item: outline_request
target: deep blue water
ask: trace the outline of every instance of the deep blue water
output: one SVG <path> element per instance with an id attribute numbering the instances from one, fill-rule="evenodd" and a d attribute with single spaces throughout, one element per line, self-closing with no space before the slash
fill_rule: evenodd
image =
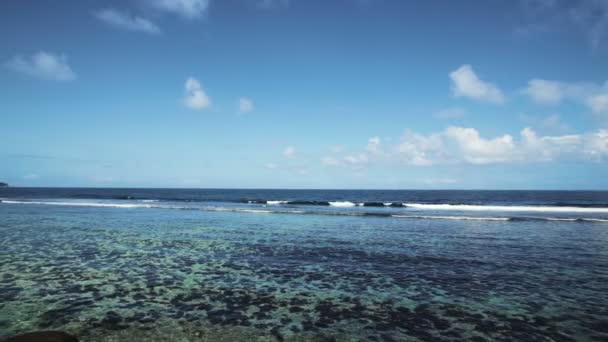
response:
<path id="1" fill-rule="evenodd" d="M 257 338 L 296 340 L 500 340 L 608 340 L 608 192 L 510 191 L 402 191 L 97 189 L 64 189 L 0 188 L 0 337 L 37 329 L 63 329 L 90 340 L 251 340 Z"/>

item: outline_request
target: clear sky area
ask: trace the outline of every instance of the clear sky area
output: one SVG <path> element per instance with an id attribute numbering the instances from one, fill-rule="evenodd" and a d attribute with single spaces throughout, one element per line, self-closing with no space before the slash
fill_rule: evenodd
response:
<path id="1" fill-rule="evenodd" d="M 96 1 L 7 0 L 0 3 L 0 180 L 16 186 L 46 186 L 231 188 L 526 189 L 608 189 L 608 0 L 489 0 L 485 1 L 325 0 L 170 0 Z"/>

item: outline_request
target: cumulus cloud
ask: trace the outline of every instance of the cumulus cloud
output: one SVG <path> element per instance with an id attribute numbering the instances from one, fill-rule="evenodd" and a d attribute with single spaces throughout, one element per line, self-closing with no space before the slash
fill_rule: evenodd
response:
<path id="1" fill-rule="evenodd" d="M 113 27 L 125 30 L 153 34 L 160 34 L 160 28 L 155 24 L 149 20 L 141 17 L 132 15 L 113 9 L 104 9 L 95 12 L 94 16 L 101 21 Z"/>
<path id="2" fill-rule="evenodd" d="M 24 57 L 19 54 L 4 64 L 8 67 L 13 70 L 30 76 L 48 80 L 63 81 L 71 81 L 76 79 L 76 75 L 67 62 L 67 57 L 64 55 L 58 55 L 44 51 L 40 51 L 29 57 Z"/>
<path id="3" fill-rule="evenodd" d="M 253 101 L 249 98 L 245 97 L 241 97 L 238 102 L 238 104 L 239 112 L 244 113 L 252 112 L 254 109 L 254 105 Z"/>
<path id="4" fill-rule="evenodd" d="M 530 128 L 524 128 L 517 139 L 508 134 L 492 138 L 483 138 L 475 128 L 450 127 L 441 132 L 429 135 L 438 141 L 436 145 L 412 144 L 414 151 L 425 156 L 426 163 L 420 164 L 415 158 L 401 160 L 413 165 L 428 165 L 450 163 L 487 164 L 493 164 L 523 162 L 545 162 L 559 160 L 605 160 L 608 156 L 608 150 L 606 146 L 608 142 L 608 135 L 604 129 L 594 133 L 548 136 L 540 136 Z"/>
<path id="5" fill-rule="evenodd" d="M 425 166 L 447 164 L 465 164 L 480 165 L 514 163 L 548 162 L 561 160 L 578 161 L 608 161 L 608 130 L 604 129 L 584 134 L 548 135 L 542 136 L 530 128 L 524 128 L 517 137 L 506 134 L 488 138 L 483 136 L 476 128 L 452 126 L 439 132 L 424 134 L 406 131 L 398 144 L 386 148 L 383 155 L 383 160 L 417 166 Z M 359 154 L 353 154 L 341 157 L 334 156 L 321 158 L 322 163 L 327 166 L 361 165 L 380 160 L 367 149 Z"/>
<path id="6" fill-rule="evenodd" d="M 152 6 L 158 9 L 166 11 L 170 13 L 176 14 L 184 18 L 189 19 L 195 19 L 201 17 L 209 7 L 209 0 L 152 0 L 151 2 Z"/>
<path id="7" fill-rule="evenodd" d="M 189 108 L 197 110 L 203 110 L 207 108 L 211 105 L 211 100 L 208 96 L 204 91 L 199 81 L 192 77 L 191 77 L 186 80 L 185 85 L 185 89 L 186 95 L 183 101 L 185 105 Z"/>
<path id="8" fill-rule="evenodd" d="M 512 137 L 509 134 L 490 139 L 486 139 L 482 138 L 477 130 L 473 128 L 449 127 L 444 131 L 442 135 L 444 139 L 456 144 L 464 160 L 473 164 L 483 164 L 504 162 L 510 160 L 515 149 L 515 145 Z"/>
<path id="9" fill-rule="evenodd" d="M 512 156 L 521 160 L 536 161 L 551 161 L 556 159 L 561 156 L 569 155 L 571 156 L 579 150 L 584 140 L 584 138 L 578 135 L 544 136 L 538 136 L 536 132 L 529 128 L 524 128 L 520 134 L 522 140 L 519 147 L 518 155 Z"/>
<path id="10" fill-rule="evenodd" d="M 295 159 L 296 157 L 296 150 L 293 146 L 289 146 L 285 148 L 283 152 L 284 157 L 285 157 L 289 159 Z"/>
<path id="11" fill-rule="evenodd" d="M 498 104 L 501 104 L 505 102 L 505 97 L 500 89 L 494 84 L 481 80 L 470 65 L 463 65 L 449 74 L 452 84 L 452 92 L 455 97 L 468 97 L 480 101 Z"/>
<path id="12" fill-rule="evenodd" d="M 530 97 L 530 99 L 537 103 L 547 105 L 555 105 L 567 100 L 583 104 L 589 108 L 593 113 L 600 114 L 608 113 L 608 84 L 600 85 L 589 82 L 581 82 L 571 83 L 552 80 L 537 79 L 533 79 L 528 82 L 528 86 L 521 92 Z"/>

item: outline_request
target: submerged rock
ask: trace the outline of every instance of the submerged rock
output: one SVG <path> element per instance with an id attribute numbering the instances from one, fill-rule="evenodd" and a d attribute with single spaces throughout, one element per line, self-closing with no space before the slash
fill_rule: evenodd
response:
<path id="1" fill-rule="evenodd" d="M 32 332 L 19 335 L 10 338 L 4 341 L 6 342 L 79 342 L 78 338 L 64 332 L 56 331 L 40 331 L 38 332 Z"/>

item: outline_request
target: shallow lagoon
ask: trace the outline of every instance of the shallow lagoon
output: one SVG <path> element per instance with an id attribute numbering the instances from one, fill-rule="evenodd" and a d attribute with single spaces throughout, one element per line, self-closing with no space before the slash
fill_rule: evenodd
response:
<path id="1" fill-rule="evenodd" d="M 74 333 L 86 341 L 125 340 L 375 340 L 560 340 L 608 340 L 608 224 L 595 223 L 538 221 L 484 221 L 405 219 L 385 217 L 364 217 L 171 210 L 0 204 L 0 337 L 38 329 L 58 329 Z"/>

